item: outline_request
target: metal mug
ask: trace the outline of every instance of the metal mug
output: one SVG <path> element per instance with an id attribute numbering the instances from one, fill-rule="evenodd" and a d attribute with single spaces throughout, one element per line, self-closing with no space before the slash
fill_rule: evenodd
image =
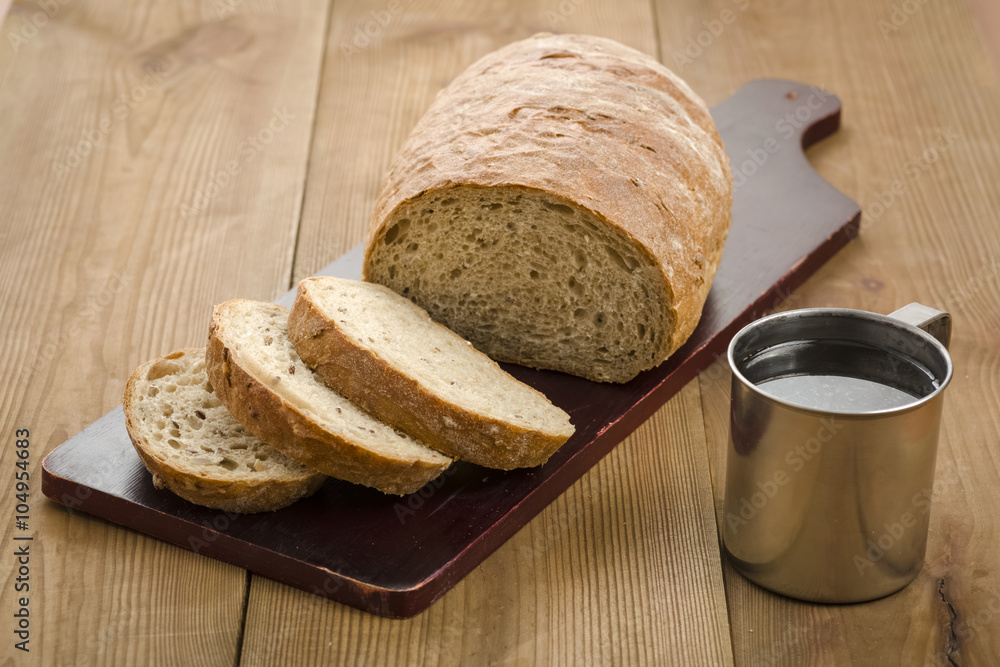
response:
<path id="1" fill-rule="evenodd" d="M 896 592 L 915 578 L 924 560 L 943 394 L 954 372 L 948 350 L 952 320 L 948 314 L 912 303 L 888 316 L 849 309 L 805 309 L 776 314 L 757 320 L 738 332 L 729 346 L 728 359 L 732 370 L 731 431 L 727 462 L 723 536 L 726 553 L 738 571 L 760 586 L 794 598 L 818 602 L 843 603 L 871 600 Z"/>

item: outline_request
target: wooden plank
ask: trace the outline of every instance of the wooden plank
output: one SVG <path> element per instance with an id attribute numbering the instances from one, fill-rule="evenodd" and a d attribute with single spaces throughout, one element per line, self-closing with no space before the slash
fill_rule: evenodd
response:
<path id="1" fill-rule="evenodd" d="M 620 6 L 602 2 L 549 0 L 538 3 L 461 3 L 450 0 L 402 0 L 380 4 L 346 0 L 334 6 L 310 170 L 295 265 L 295 281 L 311 275 L 363 240 L 375 201 L 393 157 L 439 90 L 476 59 L 499 47 L 538 32 L 582 32 L 609 37 L 653 55 L 656 49 L 649 7 L 640 0 L 632 0 Z"/>
<path id="2" fill-rule="evenodd" d="M 702 434 L 698 389 L 692 384 L 539 516 L 428 611 L 404 622 L 382 619 L 255 577 L 252 589 L 243 656 L 246 664 L 721 664 L 730 662 L 724 607 L 713 603 L 719 577 L 705 577 L 706 550 L 715 540 L 711 502 L 707 494 L 690 494 L 695 481 L 708 475 L 702 447 L 672 447 L 665 443 L 698 443 Z"/>
<path id="3" fill-rule="evenodd" d="M 734 193 L 732 230 L 698 326 L 683 348 L 661 366 L 624 385 L 597 384 L 562 374 L 506 366 L 517 378 L 539 390 L 568 412 L 577 432 L 542 468 L 503 474 L 460 462 L 424 493 L 398 504 L 391 498 L 354 485 L 329 479 L 317 496 L 268 516 L 225 517 L 208 529 L 218 514 L 152 488 L 125 432 L 124 414 L 116 409 L 51 453 L 43 462 L 42 489 L 48 497 L 96 515 L 233 564 L 379 615 L 408 618 L 424 610 L 535 516 L 675 394 L 725 347 L 730 337 L 772 299 L 799 284 L 854 236 L 860 208 L 805 165 L 801 140 L 817 141 L 837 129 L 840 100 L 826 92 L 812 119 L 784 142 L 785 150 L 774 150 L 752 179 Z M 820 93 L 800 83 L 772 79 L 752 81 L 711 110 L 728 151 L 734 155 L 759 148 L 761 136 L 800 104 L 795 99 Z M 322 274 L 354 279 L 360 277 L 361 244 L 321 270 Z M 290 290 L 279 301 L 290 304 L 296 290 Z M 112 473 L 91 477 L 115 463 Z M 77 504 L 81 489 L 88 497 Z"/>
<path id="4" fill-rule="evenodd" d="M 0 136 L 0 199 L 3 203 L 0 252 L 0 274 L 6 293 L 0 308 L 4 344 L 0 357 L 6 395 L 0 411 L 5 518 L 14 515 L 13 478 L 15 429 L 30 429 L 32 486 L 29 531 L 19 531 L 4 521 L 4 552 L 13 552 L 13 536 L 31 536 L 30 653 L 26 656 L 5 640 L 2 655 L 17 662 L 26 657 L 38 664 L 232 664 L 238 649 L 246 576 L 241 570 L 45 502 L 39 488 L 40 461 L 49 450 L 117 404 L 129 373 L 138 362 L 176 347 L 203 343 L 211 305 L 232 296 L 271 298 L 288 286 L 302 194 L 328 5 L 322 1 L 285 4 L 279 11 L 267 3 L 235 1 L 230 7 L 215 2 L 137 3 L 124 12 L 118 3 L 98 1 L 83 4 L 58 3 L 42 26 L 15 45 L 7 36 L 40 9 L 35 3 L 17 3 L 3 27 L 4 43 L 0 48 L 0 102 L 6 113 Z M 0 606 L 12 614 L 19 598 L 9 574 Z"/>
<path id="5" fill-rule="evenodd" d="M 974 15 L 974 21 L 985 50 L 990 56 L 995 71 L 1000 77 L 1000 5 L 989 0 L 967 0 Z"/>
<path id="6" fill-rule="evenodd" d="M 721 88 L 764 75 L 810 80 L 836 91 L 844 101 L 843 130 L 810 152 L 813 165 L 836 186 L 859 199 L 866 211 L 860 237 L 778 307 L 850 306 L 885 313 L 915 299 L 953 312 L 956 327 L 951 350 L 957 369 L 945 405 L 926 565 L 917 580 L 902 592 L 874 603 L 846 606 L 811 605 L 784 599 L 751 585 L 726 564 L 726 584 L 737 664 L 989 664 L 1000 654 L 1000 560 L 996 547 L 1000 501 L 992 491 L 1000 482 L 1000 464 L 993 452 L 1000 423 L 1000 338 L 1000 232 L 995 223 L 1000 197 L 992 179 L 1000 160 L 1000 95 L 990 64 L 978 42 L 970 14 L 964 2 L 913 3 L 914 11 L 897 13 L 903 3 L 756 3 L 741 12 L 728 0 L 700 5 L 692 18 L 675 22 L 667 11 L 658 11 L 663 60 L 729 8 L 737 17 L 716 37 L 701 39 L 709 45 L 682 70 L 697 90 Z M 701 375 L 701 387 L 715 490 L 721 494 L 728 429 L 729 374 L 722 360 Z"/>
<path id="7" fill-rule="evenodd" d="M 247 665 L 284 664 L 308 660 L 357 663 L 530 664 L 597 662 L 676 662 L 692 655 L 698 662 L 731 663 L 716 536 L 704 503 L 710 499 L 695 390 L 690 387 L 427 612 L 406 621 L 383 620 L 255 577 L 251 589 L 243 657 Z M 542 30 L 575 31 L 606 35 L 650 53 L 656 52 L 650 9 L 646 3 L 560 3 L 550 0 L 522 5 L 448 2 L 406 3 L 369 45 L 351 52 L 353 36 L 372 21 L 371 7 L 354 2 L 335 2 L 294 277 L 307 276 L 361 240 L 383 175 L 393 155 L 437 91 L 477 57 L 504 44 Z M 660 467 L 634 453 L 643 446 L 672 460 Z M 666 506 L 682 513 L 677 519 L 658 509 Z M 673 441 L 668 449 L 662 439 L 668 431 Z M 696 428 L 677 429 L 679 419 Z M 673 465 L 673 456 L 685 459 L 684 466 Z"/>

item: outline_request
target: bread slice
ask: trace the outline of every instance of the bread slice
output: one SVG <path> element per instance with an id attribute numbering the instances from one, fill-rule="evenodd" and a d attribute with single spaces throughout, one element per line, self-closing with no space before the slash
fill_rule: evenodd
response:
<path id="1" fill-rule="evenodd" d="M 698 322 L 721 257 L 731 220 L 732 174 L 725 147 L 704 102 L 677 76 L 650 56 L 608 39 L 593 36 L 540 34 L 484 56 L 440 92 L 395 159 L 375 207 L 366 239 L 363 275 L 408 297 L 495 360 L 562 371 L 600 381 L 623 382 L 661 363 L 687 340 Z"/>
<path id="2" fill-rule="evenodd" d="M 245 428 L 289 457 L 333 477 L 375 488 L 387 493 L 401 495 L 416 491 L 449 467 L 451 459 L 379 421 L 324 385 L 299 357 L 288 335 L 288 309 L 275 304 L 243 300 L 233 300 L 216 306 L 212 317 L 207 354 L 207 372 L 219 398 Z"/>
<path id="3" fill-rule="evenodd" d="M 284 456 L 249 433 L 233 418 L 215 395 L 205 373 L 205 348 L 186 348 L 138 366 L 128 381 L 124 396 L 124 408 L 127 429 L 140 459 L 152 475 L 155 488 L 166 488 L 190 502 L 218 509 L 247 513 L 277 510 L 313 493 L 321 486 L 325 476 Z"/>
<path id="4" fill-rule="evenodd" d="M 289 320 L 289 333 L 300 356 L 326 384 L 394 427 L 400 428 L 446 454 L 484 466 L 506 470 L 540 465 L 575 432 L 568 415 L 536 390 L 516 380 L 464 339 L 431 319 L 425 311 L 383 285 L 326 277 L 302 280 Z"/>

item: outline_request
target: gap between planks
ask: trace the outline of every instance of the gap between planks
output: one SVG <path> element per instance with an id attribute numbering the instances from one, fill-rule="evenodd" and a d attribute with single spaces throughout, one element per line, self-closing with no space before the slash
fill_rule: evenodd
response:
<path id="1" fill-rule="evenodd" d="M 306 194 L 309 188 L 309 176 L 313 163 L 312 158 L 315 145 L 314 139 L 319 115 L 319 103 L 327 60 L 327 50 L 329 46 L 329 36 L 331 31 L 334 0 L 327 0 L 322 46 L 319 56 L 320 60 L 315 94 L 313 102 L 313 114 L 308 141 L 309 149 L 306 159 L 306 167 L 303 174 L 303 188 L 297 207 L 297 217 L 292 245 L 288 277 L 286 283 L 286 291 L 294 288 L 295 265 L 298 257 L 299 237 L 301 232 Z M 234 656 L 234 667 L 239 667 L 242 663 L 242 656 L 249 610 L 251 588 L 255 579 L 253 572 L 245 570 L 244 593 L 241 612 L 240 624 Z"/>
<path id="2" fill-rule="evenodd" d="M 306 168 L 303 175 L 303 186 L 301 195 L 298 205 L 298 212 L 289 265 L 289 273 L 286 285 L 286 291 L 295 288 L 295 267 L 298 260 L 299 237 L 301 233 L 306 197 L 309 190 L 310 172 L 313 166 L 313 154 L 315 147 L 315 138 L 319 117 L 319 105 L 327 63 L 327 51 L 329 47 L 332 26 L 333 8 L 335 0 L 327 0 L 327 7 L 325 20 L 323 44 L 320 56 L 320 63 L 313 109 L 313 116 L 309 136 L 309 149 L 306 159 Z"/>

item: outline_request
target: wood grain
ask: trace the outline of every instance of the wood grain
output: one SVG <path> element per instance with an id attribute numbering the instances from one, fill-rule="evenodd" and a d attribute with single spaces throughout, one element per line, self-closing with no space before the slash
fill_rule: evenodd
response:
<path id="1" fill-rule="evenodd" d="M 721 573 L 704 554 L 718 551 L 710 493 L 693 493 L 696 483 L 708 477 L 697 387 L 692 384 L 505 545 L 422 615 L 403 621 L 385 620 L 255 577 L 251 593 L 243 657 L 246 665 L 309 664 L 505 664 L 725 664 L 731 662 L 725 607 L 719 604 Z"/>
<path id="2" fill-rule="evenodd" d="M 238 649 L 246 579 L 243 571 L 61 508 L 42 499 L 38 472 L 45 453 L 119 403 L 128 373 L 143 359 L 204 341 L 211 305 L 232 296 L 271 297 L 288 287 L 328 7 L 324 1 L 286 4 L 279 13 L 265 3 L 248 2 L 224 17 L 211 2 L 136 3 L 125 12 L 117 2 L 64 3 L 22 44 L 7 37 L 40 7 L 18 2 L 4 25 L 4 44 L 0 46 L 0 103 L 6 114 L 0 137 L 0 199 L 4 202 L 0 270 L 6 293 L 0 308 L 4 344 L 0 355 L 5 391 L 1 414 L 5 546 L 12 544 L 14 429 L 30 428 L 32 476 L 31 547 L 31 639 L 27 656 L 4 641 L 2 658 L 38 664 L 232 664 Z M 4 583 L 0 605 L 9 620 L 16 607 L 12 548 L 4 547 Z M 264 135 L 277 110 L 292 120 Z M 239 173 L 223 184 L 219 173 L 234 159 Z M 241 154 L 241 143 L 256 135 L 261 150 Z M 197 197 L 214 183 L 219 187 L 201 207 Z"/>
<path id="3" fill-rule="evenodd" d="M 809 605 L 774 596 L 748 583 L 726 564 L 726 584 L 736 661 L 745 664 L 991 664 L 1000 652 L 1000 575 L 996 552 L 998 498 L 985 490 L 1000 484 L 1000 466 L 993 451 L 1000 420 L 1000 336 L 1000 235 L 994 219 L 1000 196 L 987 175 L 997 172 L 1000 104 L 996 81 L 977 40 L 970 12 L 962 2 L 916 3 L 918 11 L 893 15 L 899 3 L 761 3 L 739 15 L 685 71 L 698 90 L 765 75 L 807 79 L 837 92 L 845 104 L 842 132 L 811 151 L 812 162 L 834 185 L 860 200 L 865 209 L 861 235 L 778 308 L 842 306 L 887 313 L 913 299 L 952 311 L 956 325 L 951 351 L 957 368 L 945 406 L 926 565 L 917 581 L 900 593 L 870 604 L 846 606 Z M 720 362 L 701 375 L 700 381 L 715 490 L 722 490 L 728 429 L 729 370 Z M 674 44 L 733 4 L 715 1 L 702 7 L 689 29 L 671 23 L 659 12 L 663 59 Z"/>
<path id="4" fill-rule="evenodd" d="M 411 0 L 392 5 L 402 9 L 394 14 L 376 3 L 348 0 L 335 4 L 328 42 L 322 87 L 295 265 L 295 281 L 310 275 L 363 240 L 376 198 L 392 159 L 437 92 L 476 59 L 508 43 L 544 31 L 585 32 L 606 36 L 652 54 L 656 51 L 649 6 L 639 0 L 612 6 L 606 3 L 547 0 L 542 2 L 501 1 L 466 3 L 431 0 Z"/>
<path id="5" fill-rule="evenodd" d="M 845 106 L 843 130 L 809 152 L 812 162 L 834 185 L 867 205 L 866 226 L 858 239 L 777 308 L 836 305 L 888 312 L 913 299 L 953 311 L 956 373 L 945 408 L 927 564 L 919 579 L 900 594 L 870 604 L 842 607 L 796 603 L 755 588 L 718 560 L 705 458 L 694 455 L 707 447 L 718 508 L 727 429 L 728 375 L 723 365 L 714 366 L 427 613 L 405 622 L 378 619 L 271 582 L 253 579 L 243 650 L 245 664 L 289 664 L 319 658 L 351 663 L 508 664 L 607 662 L 785 664 L 992 664 L 1000 653 L 1000 564 L 997 557 L 1000 406 L 1000 238 L 996 221 L 1000 92 L 967 2 L 979 3 L 985 33 L 994 8 L 983 0 L 920 2 L 892 20 L 899 1 L 688 0 L 618 3 L 595 0 L 469 3 L 413 0 L 358 53 L 343 49 L 389 2 L 335 1 L 327 33 L 327 2 L 273 6 L 248 0 L 159 3 L 67 3 L 16 52 L 9 36 L 38 5 L 17 0 L 4 23 L 0 52 L 0 202 L 1 332 L 3 467 L 12 470 L 14 428 L 31 428 L 33 471 L 44 453 L 118 403 L 129 370 L 145 358 L 200 340 L 211 304 L 235 296 L 270 298 L 360 240 L 385 167 L 436 91 L 479 54 L 538 30 L 581 31 L 609 36 L 660 56 L 713 105 L 749 79 L 765 76 L 810 81 L 840 94 Z M 232 664 L 238 654 L 244 572 L 43 502 L 36 486 L 32 493 L 35 664 Z M 240 152 L 240 143 L 263 129 L 280 103 L 297 117 L 195 215 L 181 213 Z M 60 180 L 53 169 L 114 113 L 116 98 L 136 90 L 143 98 Z M 12 576 L 7 569 L 0 609 L 13 614 Z M 949 127 L 958 136 L 929 151 Z M 1 659 L 24 658 L 5 643 Z M 692 43 L 690 62 L 673 58 Z M 0 483 L 9 500 L 10 476 Z"/>
<path id="6" fill-rule="evenodd" d="M 1000 77 L 1000 5 L 989 0 L 968 0 L 969 4 L 974 16 L 974 21 L 985 50 L 989 54 L 996 74 Z"/>
<path id="7" fill-rule="evenodd" d="M 246 665 L 323 662 L 358 664 L 598 664 L 729 663 L 731 658 L 697 389 L 691 386 L 423 615 L 404 621 L 386 621 L 255 578 L 250 593 L 243 658 Z M 409 2 L 378 35 L 378 40 L 354 53 L 352 35 L 372 21 L 372 4 L 335 2 L 295 268 L 296 279 L 310 274 L 361 240 L 384 174 L 394 154 L 437 91 L 476 58 L 504 44 L 546 30 L 587 32 L 611 37 L 653 54 L 656 48 L 649 5 L 642 3 L 473 3 Z"/>

